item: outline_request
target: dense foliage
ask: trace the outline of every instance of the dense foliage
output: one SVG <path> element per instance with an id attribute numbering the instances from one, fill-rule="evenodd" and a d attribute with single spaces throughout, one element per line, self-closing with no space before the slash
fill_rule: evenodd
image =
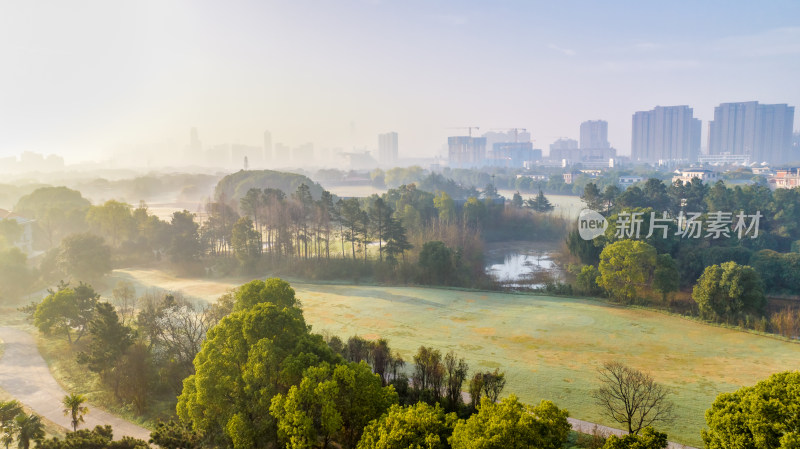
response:
<path id="1" fill-rule="evenodd" d="M 797 448 L 800 443 L 800 371 L 777 373 L 753 386 L 742 388 L 734 392 L 720 394 L 705 415 L 708 428 L 701 433 L 707 449 L 725 449 L 735 447 L 745 448 L 782 449 Z"/>

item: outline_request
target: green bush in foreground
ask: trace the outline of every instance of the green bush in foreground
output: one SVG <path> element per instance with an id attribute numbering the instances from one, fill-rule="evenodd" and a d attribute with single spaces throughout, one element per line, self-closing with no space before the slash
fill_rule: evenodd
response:
<path id="1" fill-rule="evenodd" d="M 568 411 L 558 409 L 551 401 L 543 401 L 535 408 L 519 402 L 516 396 L 512 395 L 495 404 L 484 397 L 478 412 L 465 421 L 460 421 L 456 424 L 450 442 L 453 449 L 520 449 L 533 447 L 543 449 L 559 449 L 566 443 L 571 427 L 567 420 Z"/>
<path id="2" fill-rule="evenodd" d="M 639 435 L 634 434 L 630 434 L 619 437 L 612 435 L 607 439 L 603 449 L 666 449 L 668 445 L 667 434 L 655 431 L 652 427 L 645 427 Z"/>
<path id="3" fill-rule="evenodd" d="M 412 406 L 407 407 L 393 406 L 386 415 L 368 425 L 357 447 L 359 449 L 445 449 L 449 448 L 447 441 L 452 433 L 456 420 L 456 415 L 452 413 L 446 414 L 438 404 L 431 406 L 422 401 Z"/>
<path id="4" fill-rule="evenodd" d="M 705 415 L 709 429 L 701 432 L 706 449 L 750 448 L 768 449 L 775 448 L 785 449 L 800 448 L 800 371 L 777 373 L 753 386 L 742 388 L 732 393 L 724 393 L 719 395 Z"/>

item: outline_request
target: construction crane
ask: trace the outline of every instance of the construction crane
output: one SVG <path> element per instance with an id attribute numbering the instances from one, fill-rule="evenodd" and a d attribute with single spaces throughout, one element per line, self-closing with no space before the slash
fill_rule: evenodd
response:
<path id="1" fill-rule="evenodd" d="M 518 135 L 519 131 L 527 132 L 526 131 L 528 130 L 525 128 L 495 128 L 491 130 L 496 130 L 513 131 L 514 133 L 514 142 L 518 144 Z"/>
<path id="2" fill-rule="evenodd" d="M 479 127 L 475 126 L 470 126 L 466 127 L 449 127 L 445 129 L 468 129 L 469 137 L 472 137 L 472 130 L 475 129 L 476 131 L 480 129 Z"/>

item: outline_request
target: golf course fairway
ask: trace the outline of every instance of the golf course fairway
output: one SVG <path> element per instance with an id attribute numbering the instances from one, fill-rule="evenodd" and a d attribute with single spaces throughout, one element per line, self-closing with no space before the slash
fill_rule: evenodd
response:
<path id="1" fill-rule="evenodd" d="M 293 286 L 302 305 L 306 319 L 315 332 L 326 332 L 344 339 L 354 334 L 367 338 L 387 338 L 392 348 L 400 352 L 407 363 L 420 345 L 430 346 L 445 352 L 453 350 L 468 361 L 471 372 L 499 368 L 507 374 L 507 384 L 503 394 L 514 394 L 529 404 L 548 398 L 580 419 L 620 427 L 602 415 L 589 394 L 598 386 L 597 370 L 605 361 L 616 360 L 652 374 L 656 381 L 671 388 L 677 419 L 663 429 L 672 441 L 701 447 L 700 431 L 704 426 L 704 413 L 718 394 L 751 385 L 773 373 L 800 368 L 800 345 L 779 339 L 710 325 L 652 311 L 619 307 L 595 300 L 544 296 L 405 287 L 389 287 L 313 284 L 294 281 Z M 210 301 L 249 279 L 213 280 L 176 278 L 159 270 L 115 270 L 110 286 L 122 279 L 132 282 L 140 293 L 153 288 L 182 292 L 189 297 Z"/>

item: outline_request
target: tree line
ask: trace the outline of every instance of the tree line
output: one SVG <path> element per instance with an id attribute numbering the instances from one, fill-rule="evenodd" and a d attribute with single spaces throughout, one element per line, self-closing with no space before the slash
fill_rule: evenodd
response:
<path id="1" fill-rule="evenodd" d="M 800 313 L 796 309 L 770 310 L 766 295 L 799 295 L 800 287 L 796 279 L 800 274 L 800 226 L 800 189 L 771 189 L 759 184 L 729 187 L 721 180 L 709 186 L 696 178 L 690 182 L 667 185 L 657 179 L 649 179 L 641 185 L 631 186 L 623 192 L 609 186 L 603 191 L 591 183 L 586 185 L 582 198 L 590 209 L 600 212 L 607 218 L 608 226 L 604 234 L 592 240 L 583 240 L 575 229 L 567 237 L 566 243 L 571 255 L 582 263 L 570 269 L 575 278 L 575 289 L 586 294 L 605 294 L 621 302 L 653 302 L 683 313 L 695 314 L 703 318 L 761 330 L 778 332 L 788 337 L 800 337 Z M 686 229 L 677 227 L 676 220 L 693 212 L 698 220 L 713 221 L 716 212 L 753 215 L 760 213 L 757 239 L 754 228 L 741 238 L 735 231 L 721 238 L 706 238 L 705 229 L 701 238 L 686 238 Z M 621 235 L 620 228 L 634 214 L 641 218 L 640 235 Z M 691 302 L 672 300 L 680 290 L 691 293 Z M 651 234 L 649 230 L 655 218 L 664 229 Z M 658 302 L 651 292 L 655 293 L 662 299 Z"/>
<path id="2" fill-rule="evenodd" d="M 328 191 L 302 183 L 291 194 L 276 188 L 248 188 L 240 198 L 226 198 L 226 191 L 241 192 L 241 188 L 218 187 L 219 196 L 205 204 L 203 214 L 178 210 L 166 221 L 151 213 L 144 201 L 135 206 L 114 200 L 92 206 L 79 192 L 63 187 L 42 187 L 21 198 L 16 209 L 35 220 L 34 237 L 37 247 L 46 249 L 36 268 L 27 268 L 25 255 L 8 244 L 21 232 L 13 221 L 0 221 L 0 265 L 9 268 L 0 272 L 0 277 L 26 281 L 0 283 L 0 297 L 14 298 L 27 290 L 46 287 L 61 279 L 83 280 L 97 285 L 114 266 L 168 262 L 181 273 L 200 275 L 228 275 L 236 273 L 274 272 L 326 279 L 373 279 L 383 282 L 418 283 L 495 288 L 484 270 L 483 241 L 514 239 L 551 239 L 564 233 L 564 220 L 524 209 L 517 196 L 507 205 L 491 184 L 465 199 L 455 199 L 443 190 L 428 192 L 411 183 L 368 198 L 337 198 Z M 527 205 L 542 213 L 553 208 L 542 194 Z M 428 255 L 442 256 L 435 275 L 430 273 Z M 439 241 L 447 249 L 441 252 Z"/>

